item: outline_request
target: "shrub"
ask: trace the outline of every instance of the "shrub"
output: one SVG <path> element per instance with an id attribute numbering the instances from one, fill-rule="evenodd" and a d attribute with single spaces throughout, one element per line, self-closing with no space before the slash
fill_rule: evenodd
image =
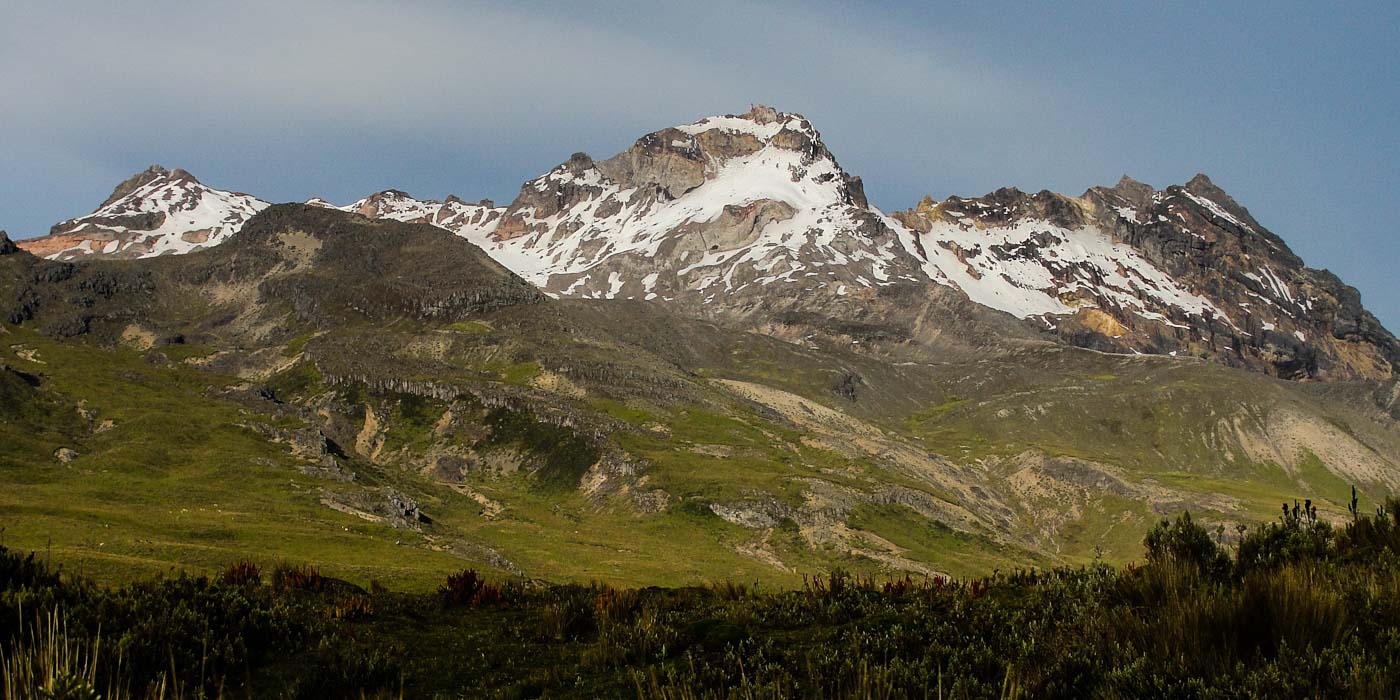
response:
<path id="1" fill-rule="evenodd" d="M 595 617 L 600 627 L 626 623 L 635 615 L 640 608 L 640 598 L 636 591 L 631 589 L 619 589 L 604 585 L 600 587 L 595 599 Z"/>
<path id="2" fill-rule="evenodd" d="M 475 607 L 499 604 L 503 598 L 500 588 L 487 582 L 472 568 L 449 575 L 444 586 L 439 588 L 438 594 L 444 604 L 449 607 L 468 605 Z"/>
<path id="3" fill-rule="evenodd" d="M 50 575 L 30 557 L 0 556 L 0 650 L 9 668 L 44 636 L 31 622 L 60 610 L 66 623 L 68 658 L 96 660 L 96 674 L 83 662 L 55 673 L 19 671 L 54 680 L 43 697 L 212 697 L 453 697 L 469 687 L 472 697 L 708 697 L 1392 697 L 1400 682 L 1400 559 L 1392 550 L 1399 522 L 1394 502 L 1333 532 L 1322 527 L 1306 501 L 1241 544 L 1249 560 L 1270 562 L 1232 575 L 1206 530 L 1187 516 L 1162 522 L 1146 540 L 1149 564 L 1116 569 L 1106 565 L 1011 571 L 969 581 L 904 576 L 883 582 L 837 572 L 808 580 L 805 590 L 758 591 L 741 587 L 617 589 L 606 585 L 508 585 L 510 610 L 445 612 L 446 605 L 476 606 L 503 593 L 471 569 L 451 575 L 436 593 L 365 593 L 304 568 L 281 567 L 269 575 L 275 586 L 244 585 L 250 576 L 165 578 L 108 589 Z M 19 697 L 41 696 L 32 682 Z"/>
<path id="4" fill-rule="evenodd" d="M 228 585 L 240 586 L 255 585 L 261 583 L 260 568 L 253 562 L 245 560 L 230 565 L 220 576 L 220 580 Z"/>
<path id="5" fill-rule="evenodd" d="M 1372 559 L 1383 556 L 1400 557 L 1400 498 L 1392 497 L 1376 509 L 1375 516 L 1361 514 L 1353 505 L 1353 521 L 1345 526 L 1336 536 L 1335 545 L 1338 554 L 1343 557 L 1354 559 Z"/>
<path id="6" fill-rule="evenodd" d="M 1224 578 L 1230 572 L 1230 561 L 1223 549 L 1213 540 L 1208 532 L 1194 521 L 1188 512 L 1184 512 L 1174 521 L 1164 519 L 1150 530 L 1144 540 L 1147 559 L 1154 564 L 1179 564 L 1193 569 L 1203 576 L 1214 579 Z"/>
<path id="7" fill-rule="evenodd" d="M 17 554 L 0 545 L 0 589 L 37 588 L 48 588 L 58 585 L 60 578 L 58 573 L 50 570 L 48 566 L 36 559 L 36 554 L 32 552 L 27 555 Z"/>
<path id="8" fill-rule="evenodd" d="M 371 617 L 375 609 L 372 600 L 368 597 L 363 595 L 350 595 L 338 598 L 328 611 L 331 619 L 341 621 L 357 621 Z"/>
<path id="9" fill-rule="evenodd" d="M 1321 559 L 1327 556 L 1333 533 L 1331 526 L 1318 518 L 1315 505 L 1309 500 L 1300 505 L 1296 500 L 1291 507 L 1285 503 L 1282 507 L 1282 514 L 1277 522 L 1263 524 L 1247 532 L 1240 542 L 1236 560 L 1237 569 L 1241 574 L 1260 569 L 1270 569 L 1285 563 L 1308 559 Z"/>
<path id="10" fill-rule="evenodd" d="M 596 607 L 591 596 L 586 596 L 587 589 L 579 589 L 575 587 L 566 587 L 557 591 L 557 597 L 555 601 L 546 605 L 541 611 L 539 621 L 539 632 L 542 639 L 555 641 L 578 640 L 591 636 L 597 631 Z"/>
<path id="11" fill-rule="evenodd" d="M 720 599 L 728 601 L 745 599 L 749 594 L 748 587 L 744 584 L 735 582 L 728 580 L 710 583 L 709 589 Z"/>
<path id="12" fill-rule="evenodd" d="M 327 586 L 327 580 L 319 571 L 317 567 L 309 565 L 299 566 L 280 564 L 273 570 L 272 585 L 275 590 L 282 592 L 295 590 L 311 592 L 323 592 Z"/>

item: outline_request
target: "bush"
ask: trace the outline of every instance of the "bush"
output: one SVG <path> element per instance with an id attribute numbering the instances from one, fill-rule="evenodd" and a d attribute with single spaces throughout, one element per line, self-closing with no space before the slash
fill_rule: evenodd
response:
<path id="1" fill-rule="evenodd" d="M 1193 520 L 1188 512 L 1183 512 L 1174 522 L 1164 519 L 1149 531 L 1144 541 L 1148 561 L 1155 564 L 1174 564 L 1187 567 L 1208 578 L 1218 580 L 1228 576 L 1231 567 L 1228 555 L 1211 537 L 1207 531 Z"/>
<path id="2" fill-rule="evenodd" d="M 500 604 L 504 598 L 499 587 L 489 583 L 472 568 L 449 575 L 444 586 L 439 588 L 438 594 L 444 604 L 449 607 L 468 605 L 475 607 Z"/>
<path id="3" fill-rule="evenodd" d="M 1315 505 L 1309 500 L 1300 505 L 1296 500 L 1291 506 L 1283 503 L 1282 514 L 1278 522 L 1263 524 L 1247 532 L 1241 539 L 1237 553 L 1236 567 L 1240 574 L 1262 569 L 1272 569 L 1282 564 L 1307 559 L 1321 559 L 1328 556 L 1333 534 L 1332 526 L 1318 518 Z"/>
<path id="4" fill-rule="evenodd" d="M 1386 557 L 1400 557 L 1400 498 L 1392 497 L 1376 509 L 1375 517 L 1363 515 L 1353 506 L 1353 522 L 1349 524 L 1336 536 L 1335 545 L 1338 555 L 1343 557 L 1364 560 Z"/>
<path id="5" fill-rule="evenodd" d="M 295 591 L 322 592 L 326 590 L 328 582 L 322 575 L 317 567 L 309 565 L 299 566 L 284 564 L 279 564 L 274 570 L 272 578 L 273 589 L 279 592 Z"/>
<path id="6" fill-rule="evenodd" d="M 245 560 L 230 565 L 219 578 L 222 582 L 230 585 L 239 586 L 256 585 L 261 582 L 260 569 L 255 563 Z"/>
<path id="7" fill-rule="evenodd" d="M 374 607 L 372 600 L 368 597 L 363 595 L 348 595 L 338 599 L 329 610 L 330 619 L 341 621 L 355 621 L 367 619 L 373 615 Z"/>
<path id="8" fill-rule="evenodd" d="M 1221 549 L 1189 515 L 1160 523 L 1145 540 L 1148 564 L 1117 569 L 1104 565 L 1016 571 L 970 580 L 904 577 L 880 581 L 838 572 L 810 577 L 804 589 L 763 591 L 734 586 L 630 590 L 600 584 L 510 588 L 510 606 L 482 606 L 501 591 L 471 569 L 452 574 L 435 594 L 376 592 L 372 596 L 306 568 L 281 567 L 260 584 L 246 574 L 162 579 L 106 589 L 50 574 L 30 557 L 0 556 L 0 649 L 9 661 L 44 647 L 45 632 L 15 620 L 65 619 L 70 657 L 82 662 L 65 671 L 29 673 L 21 697 L 37 696 L 41 682 L 56 695 L 151 696 L 165 683 L 165 696 L 296 697 L 456 696 L 465 688 L 482 697 L 890 697 L 1392 697 L 1400 682 L 1400 561 L 1392 549 L 1397 526 L 1393 503 L 1335 530 L 1321 526 L 1306 501 L 1244 539 L 1234 575 Z"/>

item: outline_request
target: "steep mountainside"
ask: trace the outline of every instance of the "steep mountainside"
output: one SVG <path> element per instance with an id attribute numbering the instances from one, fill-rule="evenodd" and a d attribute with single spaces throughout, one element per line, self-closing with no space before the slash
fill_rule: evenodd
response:
<path id="1" fill-rule="evenodd" d="M 1103 351 L 1201 357 L 1290 379 L 1389 379 L 1400 364 L 1400 343 L 1361 305 L 1357 292 L 1326 271 L 1311 269 L 1204 175 L 1160 192 L 1127 178 L 1113 188 L 1095 187 L 1078 197 L 1004 189 L 979 198 L 926 199 L 912 209 L 887 215 L 868 204 L 860 179 L 844 171 L 805 117 L 759 106 L 742 115 L 713 117 L 646 135 L 621 153 L 599 162 L 581 153 L 524 186 L 510 205 L 422 200 L 391 189 L 338 209 L 373 218 L 431 224 L 464 237 L 555 298 L 645 300 L 682 313 L 799 342 L 871 349 L 912 360 L 981 355 L 1054 340 Z M 66 233 L 23 244 L 42 255 L 153 255 L 217 243 L 227 232 L 206 239 L 204 229 L 183 231 L 178 216 L 144 245 L 75 239 Z M 155 177 L 193 182 L 186 174 L 150 171 L 121 186 L 113 199 Z M 92 221 L 61 224 L 56 230 L 92 231 Z M 229 213 L 230 231 L 243 214 Z M 308 204 L 336 208 L 319 198 Z"/>
<path id="2" fill-rule="evenodd" d="M 183 169 L 170 170 L 154 165 L 120 184 L 100 207 L 90 214 L 56 224 L 47 236 L 21 242 L 22 247 L 39 256 L 60 259 L 71 259 L 92 255 L 115 258 L 132 258 L 184 253 L 219 244 L 238 231 L 251 216 L 266 207 L 268 203 L 248 195 L 214 189 L 204 185 Z"/>
<path id="3" fill-rule="evenodd" d="M 1039 318 L 1074 344 L 1114 351 L 1201 355 L 1291 378 L 1389 378 L 1400 361 L 1400 345 L 1360 303 L 1358 293 L 1325 271 L 1310 269 L 1279 239 L 1202 174 L 1185 184 L 1160 191 L 1126 177 L 1113 188 L 1095 187 L 1076 199 L 1045 191 L 1031 195 L 1007 188 L 977 199 L 924 200 L 917 208 L 894 215 L 917 234 L 930 262 L 978 301 L 1026 318 Z"/>
<path id="4" fill-rule="evenodd" d="M 1366 503 L 1400 489 L 1396 382 L 1295 383 L 1188 357 L 1112 355 L 1047 343 L 1023 344 L 996 354 L 915 362 L 836 345 L 796 343 L 695 319 L 647 301 L 551 299 L 470 244 L 428 224 L 378 220 L 313 206 L 278 205 L 261 212 L 227 243 L 188 255 L 112 261 L 47 261 L 0 243 L 0 522 L 10 546 L 53 546 L 53 556 L 101 572 L 157 572 L 173 564 L 210 569 L 243 557 L 317 562 L 330 574 L 436 585 L 444 572 L 472 566 L 528 577 L 674 584 L 719 579 L 794 582 L 824 568 L 968 574 L 1027 565 L 1136 557 L 1143 531 L 1161 516 L 1184 508 L 1220 526 L 1272 517 L 1280 500 L 1312 497 L 1330 517 L 1342 515 L 1353 483 Z"/>

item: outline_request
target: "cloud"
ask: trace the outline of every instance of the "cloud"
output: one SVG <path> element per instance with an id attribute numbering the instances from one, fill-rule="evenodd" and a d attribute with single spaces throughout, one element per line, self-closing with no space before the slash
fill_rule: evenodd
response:
<path id="1" fill-rule="evenodd" d="M 563 14 L 477 4 L 421 4 L 352 2 L 163 3 L 141 13 L 114 3 L 52 3 L 35 6 L 7 31 L 0 94 L 13 127 L 46 144 L 88 153 L 109 151 L 112 141 L 233 139 L 328 132 L 378 139 L 431 139 L 480 148 L 569 140 L 597 142 L 763 101 L 818 113 L 837 129 L 912 114 L 941 116 L 928 129 L 1014 119 L 1029 92 L 1053 93 L 1005 76 L 989 75 L 967 61 L 937 54 L 926 36 L 891 37 L 797 6 L 714 3 L 701 12 L 642 4 L 612 4 L 603 12 Z"/>

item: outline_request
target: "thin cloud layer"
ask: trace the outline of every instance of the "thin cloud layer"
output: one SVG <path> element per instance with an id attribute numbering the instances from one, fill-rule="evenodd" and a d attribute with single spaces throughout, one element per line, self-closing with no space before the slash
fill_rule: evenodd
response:
<path id="1" fill-rule="evenodd" d="M 655 11 L 643 4 L 616 6 L 606 15 L 572 16 L 480 5 L 431 5 L 408 8 L 382 3 L 250 3 L 197 8 L 175 3 L 144 14 L 105 4 L 36 8 L 9 37 L 0 99 L 14 106 L 7 119 L 40 151 L 66 151 L 129 170 L 131 151 L 191 152 L 217 161 L 222 147 L 256 150 L 262 140 L 280 143 L 332 133 L 350 141 L 323 157 L 348 159 L 358 144 L 403 142 L 499 157 L 523 152 L 533 168 L 547 167 L 581 146 L 618 150 L 644 131 L 761 101 L 811 113 L 824 130 L 856 133 L 894 121 L 930 133 L 1016 119 L 1027 96 L 1041 91 L 1044 105 L 1055 92 L 979 69 L 909 40 L 898 41 L 795 8 L 753 9 L 743 4 L 713 5 L 699 17 L 682 10 Z"/>

